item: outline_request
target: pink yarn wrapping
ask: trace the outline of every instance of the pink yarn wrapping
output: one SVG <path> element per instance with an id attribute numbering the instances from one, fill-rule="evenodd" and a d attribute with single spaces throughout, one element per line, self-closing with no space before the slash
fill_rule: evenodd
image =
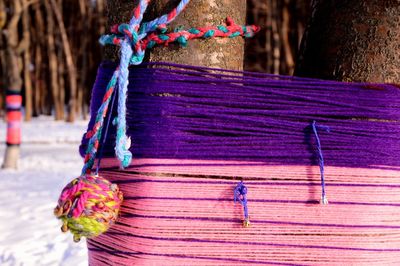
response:
<path id="1" fill-rule="evenodd" d="M 88 241 L 90 265 L 239 265 L 263 264 L 268 265 L 400 265 L 400 192 L 399 170 L 326 167 L 327 189 L 330 205 L 319 205 L 320 189 L 319 168 L 315 166 L 273 166 L 260 163 L 239 162 L 137 159 L 127 171 L 119 171 L 117 162 L 107 158 L 103 163 L 102 175 L 112 182 L 117 182 L 125 197 L 118 222 L 105 234 Z M 242 228 L 243 207 L 233 202 L 233 190 L 241 176 L 246 183 L 251 227 Z"/>

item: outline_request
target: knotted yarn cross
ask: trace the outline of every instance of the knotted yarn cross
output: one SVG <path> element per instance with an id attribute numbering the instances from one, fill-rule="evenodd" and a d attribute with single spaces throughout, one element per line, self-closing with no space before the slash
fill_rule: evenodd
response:
<path id="1" fill-rule="evenodd" d="M 259 27 L 253 25 L 249 26 L 244 26 L 236 25 L 231 18 L 227 18 L 226 26 L 222 25 L 198 28 L 193 28 L 186 30 L 176 29 L 168 33 L 167 25 L 175 19 L 184 9 L 190 0 L 181 0 L 177 6 L 169 13 L 161 16 L 149 22 L 142 22 L 144 13 L 148 6 L 150 0 L 141 0 L 138 6 L 134 9 L 132 18 L 128 24 L 116 25 L 112 27 L 111 34 L 102 36 L 99 41 L 103 45 L 116 45 L 121 47 L 120 52 L 120 62 L 113 75 L 108 85 L 101 105 L 97 113 L 95 123 L 92 129 L 87 132 L 85 137 L 89 139 L 82 171 L 82 175 L 90 173 L 95 160 L 101 137 L 104 120 L 107 113 L 110 100 L 117 85 L 118 93 L 118 113 L 117 118 L 113 121 L 117 128 L 115 151 L 116 156 L 120 162 L 121 169 L 129 166 L 132 159 L 132 155 L 129 149 L 131 145 L 131 140 L 126 134 L 126 105 L 128 81 L 129 73 L 128 69 L 129 65 L 137 65 L 141 64 L 144 58 L 146 49 L 152 48 L 157 45 L 162 45 L 167 46 L 172 43 L 176 43 L 183 47 L 187 45 L 188 40 L 200 38 L 227 37 L 231 38 L 239 36 L 248 37 L 252 37 L 255 33 L 259 31 Z"/>

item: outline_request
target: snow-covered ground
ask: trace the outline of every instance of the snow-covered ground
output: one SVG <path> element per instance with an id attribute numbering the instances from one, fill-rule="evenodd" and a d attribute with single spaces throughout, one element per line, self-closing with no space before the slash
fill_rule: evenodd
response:
<path id="1" fill-rule="evenodd" d="M 41 117 L 23 125 L 22 136 L 21 157 L 18 170 L 0 170 L 0 265 L 4 266 L 25 265 L 62 265 L 69 266 L 88 265 L 86 244 L 84 240 L 77 244 L 73 242 L 71 233 L 63 234 L 60 230 L 61 223 L 53 215 L 53 210 L 56 205 L 57 199 L 62 188 L 72 179 L 79 175 L 82 165 L 82 160 L 78 153 L 78 148 L 81 137 L 87 126 L 87 121 L 79 121 L 73 124 L 62 122 L 55 122 L 49 117 Z M 4 142 L 6 129 L 6 124 L 0 120 L 0 164 L 2 163 L 5 146 Z"/>

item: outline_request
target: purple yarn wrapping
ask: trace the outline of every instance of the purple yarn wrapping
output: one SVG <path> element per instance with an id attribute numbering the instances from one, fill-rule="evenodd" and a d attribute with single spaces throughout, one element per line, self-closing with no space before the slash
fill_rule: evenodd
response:
<path id="1" fill-rule="evenodd" d="M 329 133 L 319 132 L 324 148 L 325 165 L 353 167 L 361 167 L 400 166 L 398 156 L 400 152 L 400 90 L 398 86 L 389 84 L 348 83 L 246 72 L 240 72 L 163 63 L 154 63 L 130 68 L 127 108 L 127 135 L 131 137 L 133 158 L 165 158 L 258 161 L 270 164 L 316 165 L 318 157 L 315 150 L 315 141 L 312 135 L 311 123 L 315 120 L 331 129 Z M 99 68 L 92 94 L 91 117 L 94 118 L 99 107 L 107 85 L 117 65 L 104 61 Z M 114 157 L 115 128 L 111 125 L 103 155 L 107 157 Z M 79 150 L 83 156 L 87 141 L 84 137 Z M 89 128 L 93 126 L 94 120 L 90 119 Z"/>

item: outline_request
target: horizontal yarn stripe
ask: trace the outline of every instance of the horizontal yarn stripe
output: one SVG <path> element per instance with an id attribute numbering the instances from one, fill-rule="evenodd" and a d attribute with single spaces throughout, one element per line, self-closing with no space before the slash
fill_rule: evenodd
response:
<path id="1" fill-rule="evenodd" d="M 397 157 L 400 152 L 400 91 L 396 85 L 382 84 L 345 83 L 247 73 L 226 71 L 167 64 L 156 64 L 153 68 L 139 67 L 131 69 L 128 92 L 127 111 L 128 134 L 131 138 L 133 144 L 131 150 L 134 158 L 165 158 L 261 161 L 277 165 L 282 164 L 305 165 L 316 164 L 315 146 L 310 124 L 314 119 L 319 124 L 330 127 L 331 132 L 319 132 L 326 165 L 337 166 L 374 168 L 383 166 L 400 167 L 400 162 Z M 95 116 L 105 90 L 105 85 L 111 77 L 114 68 L 112 64 L 104 63 L 99 69 L 97 80 L 93 90 L 91 110 L 93 118 Z M 111 128 L 104 150 L 105 156 L 114 156 L 115 129 Z M 83 153 L 87 141 L 83 139 L 81 150 Z M 94 122 L 92 118 L 89 124 L 90 129 Z"/>
<path id="2" fill-rule="evenodd" d="M 122 172 L 117 169 L 117 160 L 105 159 L 101 175 L 118 184 L 125 195 L 121 216 L 115 226 L 106 234 L 89 241 L 90 262 L 95 265 L 107 257 L 108 264 L 129 265 L 135 264 L 150 265 L 165 261 L 162 265 L 233 265 L 237 264 L 306 265 L 362 265 L 366 264 L 395 265 L 400 261 L 400 232 L 398 207 L 400 201 L 398 172 L 390 169 L 372 169 L 337 167 L 326 167 L 327 187 L 330 204 L 325 206 L 318 204 L 320 193 L 318 166 L 283 165 L 277 166 L 245 162 L 145 159 L 135 160 L 129 168 Z M 248 203 L 251 222 L 251 228 L 242 228 L 241 223 L 243 210 L 239 204 L 233 204 L 233 189 L 242 177 L 248 188 Z"/>

